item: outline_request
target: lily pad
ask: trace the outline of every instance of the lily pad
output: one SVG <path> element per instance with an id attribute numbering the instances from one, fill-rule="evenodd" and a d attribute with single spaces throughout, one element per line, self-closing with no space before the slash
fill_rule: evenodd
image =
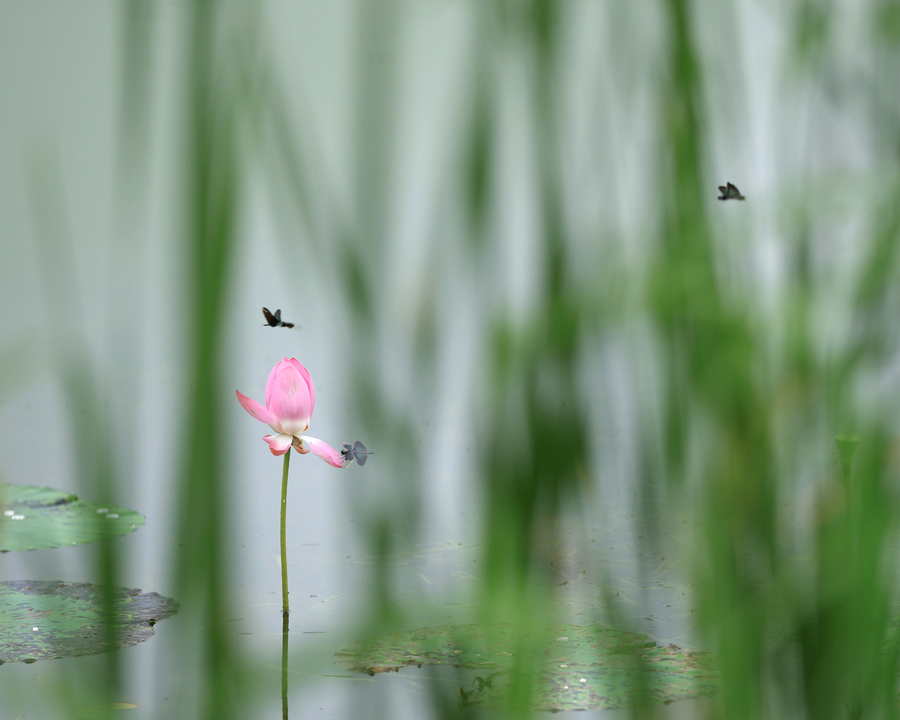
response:
<path id="1" fill-rule="evenodd" d="M 372 674 L 398 670 L 410 665 L 441 664 L 491 672 L 475 678 L 472 689 L 460 689 L 461 705 L 503 704 L 507 701 L 515 667 L 530 672 L 532 680 L 532 704 L 535 709 L 557 711 L 628 707 L 639 703 L 665 703 L 714 693 L 718 686 L 719 671 L 716 659 L 709 651 L 683 649 L 675 645 L 661 647 L 645 635 L 610 629 L 600 625 L 586 626 L 562 625 L 533 627 L 523 630 L 514 625 L 504 624 L 489 626 L 451 626 L 396 633 L 355 643 L 336 654 L 336 663 L 347 669 Z"/>
<path id="2" fill-rule="evenodd" d="M 144 524 L 144 517 L 135 511 L 121 507 L 80 501 L 76 495 L 51 489 L 24 485 L 0 484 L 0 552 L 43 549 L 77 545 L 129 533 Z"/>
<path id="3" fill-rule="evenodd" d="M 179 607 L 173 600 L 154 593 L 141 593 L 139 589 L 113 588 L 115 643 L 108 642 L 104 608 L 104 589 L 88 583 L 72 583 L 56 581 L 15 581 L 0 583 L 0 664 L 11 662 L 31 663 L 40 660 L 67 658 L 100 653 L 137 644 L 152 636 L 154 623 L 176 613 Z"/>

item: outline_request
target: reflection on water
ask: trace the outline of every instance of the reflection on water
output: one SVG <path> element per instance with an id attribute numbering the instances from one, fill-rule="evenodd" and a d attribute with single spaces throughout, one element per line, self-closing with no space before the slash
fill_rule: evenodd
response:
<path id="1" fill-rule="evenodd" d="M 289 714 L 288 710 L 289 706 L 289 677 L 288 673 L 289 667 L 289 617 L 288 613 L 283 613 L 282 626 L 282 657 L 281 661 L 282 665 L 281 691 L 282 703 L 282 720 L 288 720 Z"/>

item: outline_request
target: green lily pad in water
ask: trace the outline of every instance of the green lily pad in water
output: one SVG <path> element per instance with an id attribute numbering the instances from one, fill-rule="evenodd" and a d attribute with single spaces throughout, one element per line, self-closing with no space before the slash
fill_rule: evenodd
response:
<path id="1" fill-rule="evenodd" d="M 719 670 L 714 656 L 708 651 L 685 650 L 674 645 L 661 647 L 644 635 L 614 630 L 598 625 L 584 627 L 569 625 L 534 627 L 524 631 L 513 625 L 478 626 L 468 625 L 431 628 L 391 634 L 356 643 L 336 654 L 336 663 L 347 669 L 371 674 L 392 671 L 411 665 L 438 664 L 487 671 L 485 675 L 476 677 L 471 690 L 460 689 L 461 705 L 501 705 L 507 702 L 515 668 L 529 672 L 532 679 L 532 705 L 535 709 L 557 711 L 628 707 L 639 703 L 665 703 L 714 693 L 718 686 Z"/>
<path id="2" fill-rule="evenodd" d="M 56 581 L 16 581 L 0 583 L 0 664 L 75 657 L 100 653 L 137 644 L 152 636 L 154 623 L 176 613 L 179 606 L 172 599 L 134 589 L 113 588 L 115 643 L 108 643 L 104 609 L 104 589 L 87 583 L 71 583 Z"/>
<path id="3" fill-rule="evenodd" d="M 77 545 L 129 533 L 144 524 L 144 517 L 133 510 L 110 505 L 106 506 L 80 501 L 76 495 L 47 488 L 9 484 L 0 484 L 0 552 L 43 549 Z"/>

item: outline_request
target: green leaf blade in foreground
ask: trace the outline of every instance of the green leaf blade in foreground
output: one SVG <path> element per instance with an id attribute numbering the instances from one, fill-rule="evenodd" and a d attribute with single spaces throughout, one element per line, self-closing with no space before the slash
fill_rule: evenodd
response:
<path id="1" fill-rule="evenodd" d="M 144 524 L 144 517 L 133 510 L 112 505 L 106 506 L 80 501 L 76 495 L 47 488 L 9 484 L 0 484 L 0 552 L 45 549 L 77 545 L 127 534 Z"/>
<path id="2" fill-rule="evenodd" d="M 622 708 L 642 703 L 665 703 L 711 694 L 718 688 L 719 670 L 714 656 L 708 651 L 685 650 L 674 645 L 661 647 L 644 635 L 595 626 L 561 625 L 529 628 L 524 633 L 512 625 L 479 626 L 469 625 L 432 628 L 391 634 L 356 643 L 335 655 L 337 664 L 347 669 L 372 674 L 391 671 L 414 665 L 437 664 L 487 671 L 484 677 L 476 677 L 471 689 L 460 689 L 461 705 L 504 705 L 509 694 L 512 667 L 529 667 L 533 673 L 533 704 L 534 709 L 555 711 Z M 516 654 L 526 655 L 524 664 Z"/>
<path id="3" fill-rule="evenodd" d="M 104 588 L 85 583 L 71 583 L 56 581 L 17 581 L 0 583 L 0 664 L 75 657 L 101 653 L 134 645 L 152 636 L 154 623 L 176 613 L 179 607 L 172 599 L 134 589 L 112 588 L 114 615 L 112 623 L 116 629 L 116 643 L 108 644 L 104 611 Z"/>

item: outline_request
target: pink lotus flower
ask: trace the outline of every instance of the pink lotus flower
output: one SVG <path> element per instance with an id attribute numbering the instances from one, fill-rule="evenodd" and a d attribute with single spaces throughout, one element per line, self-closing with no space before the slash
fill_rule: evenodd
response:
<path id="1" fill-rule="evenodd" d="M 301 455 L 311 451 L 332 466 L 341 468 L 343 458 L 339 452 L 322 441 L 304 434 L 309 426 L 315 403 L 315 392 L 312 380 L 307 370 L 298 360 L 285 358 L 274 366 L 266 383 L 265 406 L 236 390 L 237 398 L 245 410 L 255 418 L 269 425 L 276 434 L 263 437 L 268 444 L 273 455 L 283 455 L 293 446 Z"/>

